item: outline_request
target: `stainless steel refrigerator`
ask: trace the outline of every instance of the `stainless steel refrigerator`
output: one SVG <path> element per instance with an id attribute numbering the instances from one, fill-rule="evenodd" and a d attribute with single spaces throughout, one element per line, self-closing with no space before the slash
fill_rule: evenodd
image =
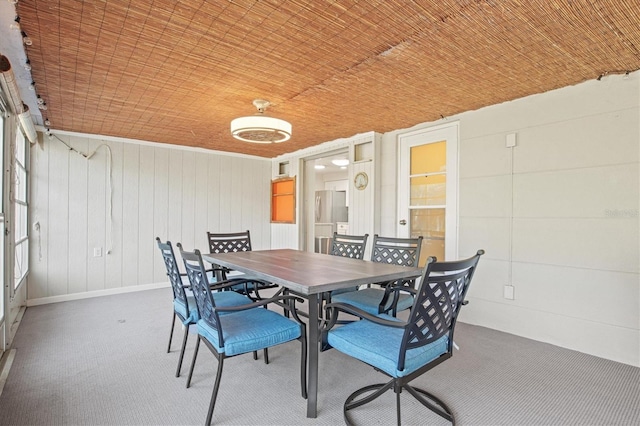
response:
<path id="1" fill-rule="evenodd" d="M 331 238 L 337 227 L 337 222 L 348 222 L 348 209 L 346 205 L 346 192 L 342 191 L 328 190 L 315 191 L 315 251 L 321 253 L 328 253 L 331 245 Z"/>

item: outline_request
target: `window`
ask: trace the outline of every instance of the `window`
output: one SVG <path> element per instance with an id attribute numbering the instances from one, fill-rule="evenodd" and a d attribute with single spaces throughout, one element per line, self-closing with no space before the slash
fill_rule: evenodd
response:
<path id="1" fill-rule="evenodd" d="M 13 157 L 14 163 L 13 167 L 11 195 L 12 196 L 13 212 L 14 250 L 15 255 L 14 268 L 14 290 L 18 288 L 26 276 L 29 268 L 28 213 L 28 170 L 27 166 L 28 158 L 28 154 L 27 141 L 20 128 L 16 133 L 15 144 L 13 151 L 14 155 Z"/>
<path id="2" fill-rule="evenodd" d="M 271 222 L 284 223 L 295 223 L 295 191 L 296 187 L 295 182 L 295 178 L 283 178 L 272 181 L 271 208 Z"/>

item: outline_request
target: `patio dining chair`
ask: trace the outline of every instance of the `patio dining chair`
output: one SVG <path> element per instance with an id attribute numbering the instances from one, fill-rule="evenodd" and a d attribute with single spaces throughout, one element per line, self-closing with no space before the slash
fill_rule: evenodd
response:
<path id="1" fill-rule="evenodd" d="M 373 401 L 390 389 L 396 393 L 396 424 L 401 425 L 400 393 L 405 390 L 427 408 L 455 424 L 453 412 L 442 400 L 422 389 L 411 386 L 410 382 L 453 356 L 453 340 L 456 321 L 462 305 L 466 304 L 465 297 L 483 250 L 479 250 L 473 257 L 463 260 L 438 263 L 435 257 L 430 257 L 423 271 L 408 320 L 404 321 L 385 314 L 376 316 L 350 305 L 342 303 L 331 303 L 327 305 L 325 314 L 329 321 L 327 327 L 322 334 L 323 343 L 365 363 L 392 379 L 386 383 L 370 385 L 357 390 L 346 399 L 343 409 L 345 422 L 350 425 L 352 421 L 349 411 Z M 339 312 L 345 312 L 363 319 L 338 327 L 334 327 Z"/>
<path id="2" fill-rule="evenodd" d="M 180 373 L 189 332 L 189 326 L 196 323 L 198 319 L 198 314 L 194 297 L 191 289 L 189 285 L 184 283 L 182 277 L 186 275 L 179 272 L 173 248 L 170 241 L 163 243 L 158 236 L 156 240 L 162 255 L 173 293 L 173 309 L 172 322 L 167 352 L 168 354 L 171 350 L 171 345 L 175 327 L 176 317 L 181 321 L 184 327 L 184 334 L 176 373 L 176 377 L 179 377 Z M 213 296 L 219 306 L 230 306 L 241 305 L 252 302 L 249 298 L 236 292 L 217 292 Z M 257 359 L 257 352 L 255 356 Z"/>
<path id="3" fill-rule="evenodd" d="M 209 249 L 209 253 L 225 253 L 251 251 L 252 249 L 250 231 L 248 230 L 243 232 L 227 233 L 215 233 L 207 232 L 207 238 Z M 231 287 L 229 289 L 249 296 L 253 300 L 261 300 L 260 290 L 279 287 L 276 284 L 257 279 L 251 279 L 243 274 L 233 271 L 228 268 L 217 265 L 213 265 L 216 270 L 216 277 L 218 281 L 238 278 L 239 277 L 246 280 Z"/>
<path id="4" fill-rule="evenodd" d="M 195 298 L 198 312 L 197 328 L 198 334 L 196 345 L 187 381 L 187 388 L 190 385 L 201 340 L 218 360 L 217 372 L 205 424 L 210 425 L 219 388 L 225 359 L 296 340 L 301 342 L 301 357 L 300 376 L 302 397 L 307 399 L 306 370 L 307 347 L 306 326 L 300 320 L 293 305 L 296 301 L 303 302 L 300 298 L 290 295 L 283 295 L 279 291 L 274 297 L 234 307 L 225 307 L 219 306 L 209 290 L 201 254 L 198 250 L 187 252 L 178 244 Z M 281 306 L 288 305 L 295 321 L 271 310 L 262 308 L 273 302 Z M 219 290 L 232 286 L 232 281 L 213 287 Z"/>
<path id="5" fill-rule="evenodd" d="M 352 258 L 361 260 L 364 259 L 367 241 L 369 234 L 359 235 L 350 235 L 338 234 L 334 231 L 331 248 L 329 255 Z M 358 286 L 344 289 L 335 290 L 331 292 L 331 297 L 338 294 L 357 290 Z"/>
<path id="6" fill-rule="evenodd" d="M 413 305 L 413 295 L 411 291 L 415 285 L 415 279 L 406 279 L 391 282 L 371 284 L 364 288 L 354 291 L 344 292 L 337 294 L 332 294 L 332 302 L 349 304 L 375 315 L 382 313 L 390 313 L 394 316 L 400 311 L 408 309 Z M 410 267 L 418 267 L 423 236 L 412 238 L 395 238 L 381 237 L 376 234 L 373 239 L 373 245 L 371 257 L 371 262 L 385 263 Z"/>

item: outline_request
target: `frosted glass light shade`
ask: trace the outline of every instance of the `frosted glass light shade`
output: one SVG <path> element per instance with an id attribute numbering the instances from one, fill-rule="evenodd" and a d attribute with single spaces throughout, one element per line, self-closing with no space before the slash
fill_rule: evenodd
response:
<path id="1" fill-rule="evenodd" d="M 284 142 L 290 139 L 292 131 L 292 125 L 288 122 L 284 120 L 258 114 L 259 115 L 240 117 L 232 120 L 230 126 L 233 137 L 242 141 L 254 143 L 277 143 Z"/>

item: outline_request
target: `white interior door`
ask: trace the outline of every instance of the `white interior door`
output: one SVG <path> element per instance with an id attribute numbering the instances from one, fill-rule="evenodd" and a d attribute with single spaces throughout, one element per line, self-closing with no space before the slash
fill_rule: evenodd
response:
<path id="1" fill-rule="evenodd" d="M 4 216 L 1 212 L 0 215 L 0 271 L 2 278 L 2 289 L 0 289 L 0 357 L 7 346 L 6 337 L 7 333 L 5 323 L 5 318 L 6 304 L 5 299 L 9 290 L 8 285 L 4 285 L 7 281 L 6 273 L 4 267 L 5 263 L 4 252 L 4 232 L 5 228 L 4 220 Z"/>
<path id="2" fill-rule="evenodd" d="M 458 161 L 458 124 L 454 123 L 399 135 L 398 202 L 398 213 L 397 236 L 403 238 L 423 236 L 420 266 L 424 265 L 428 256 L 435 256 L 440 260 L 457 259 L 457 236 L 458 173 L 457 169 Z"/>

